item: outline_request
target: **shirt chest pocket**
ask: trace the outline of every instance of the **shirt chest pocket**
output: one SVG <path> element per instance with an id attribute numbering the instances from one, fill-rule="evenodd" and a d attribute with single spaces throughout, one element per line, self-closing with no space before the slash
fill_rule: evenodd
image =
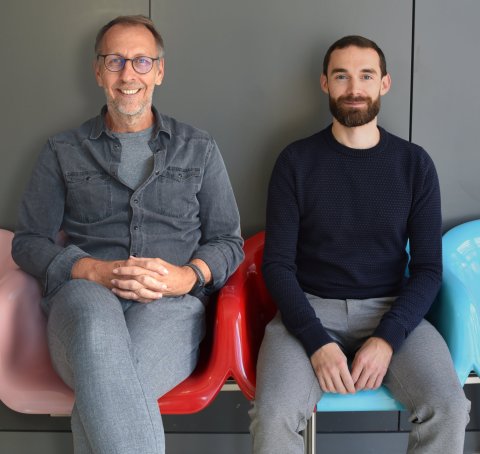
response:
<path id="1" fill-rule="evenodd" d="M 198 215 L 199 206 L 196 195 L 200 188 L 200 168 L 184 168 L 170 166 L 159 177 L 156 182 L 156 193 L 159 213 L 170 217 L 181 218 L 188 218 L 192 219 Z"/>
<path id="2" fill-rule="evenodd" d="M 84 223 L 95 223 L 112 215 L 112 184 L 110 176 L 102 172 L 96 171 L 80 171 L 78 172 L 66 172 L 65 177 L 67 191 L 65 211 L 72 219 Z"/>

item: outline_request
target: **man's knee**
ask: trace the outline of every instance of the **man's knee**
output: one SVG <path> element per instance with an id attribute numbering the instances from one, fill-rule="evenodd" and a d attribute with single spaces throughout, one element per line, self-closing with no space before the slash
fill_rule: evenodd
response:
<path id="1" fill-rule="evenodd" d="M 414 423 L 424 423 L 430 421 L 444 428 L 441 430 L 450 431 L 463 430 L 469 421 L 469 414 L 471 405 L 470 401 L 466 398 L 462 388 L 458 384 L 458 388 L 452 389 L 447 393 L 434 393 L 430 396 L 426 396 L 425 401 L 416 407 L 412 413 L 410 420 Z"/>
<path id="2" fill-rule="evenodd" d="M 53 335 L 65 343 L 65 347 L 72 346 L 77 342 L 93 342 L 92 349 L 95 349 L 94 345 L 99 343 L 100 338 L 118 337 L 118 324 L 125 325 L 122 309 L 117 297 L 104 287 L 89 281 L 79 279 L 68 281 L 50 300 L 50 312 L 48 318 L 48 327 L 49 335 Z"/>

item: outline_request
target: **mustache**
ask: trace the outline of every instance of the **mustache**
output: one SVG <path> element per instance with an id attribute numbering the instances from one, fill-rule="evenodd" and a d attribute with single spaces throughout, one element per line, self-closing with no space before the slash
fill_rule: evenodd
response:
<path id="1" fill-rule="evenodd" d="M 341 96 L 338 98 L 338 102 L 371 102 L 371 98 L 370 97 L 366 97 L 349 95 L 343 95 L 345 96 Z"/>

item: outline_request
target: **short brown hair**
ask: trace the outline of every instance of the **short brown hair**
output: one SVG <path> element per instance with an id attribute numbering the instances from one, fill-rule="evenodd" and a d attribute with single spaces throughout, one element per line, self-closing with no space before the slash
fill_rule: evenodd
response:
<path id="1" fill-rule="evenodd" d="M 100 51 L 100 47 L 104 36 L 109 29 L 118 24 L 123 25 L 129 25 L 133 26 L 138 25 L 145 26 L 152 34 L 155 39 L 157 45 L 159 49 L 159 57 L 163 57 L 164 53 L 164 44 L 163 39 L 158 31 L 157 31 L 153 22 L 150 18 L 142 15 L 129 15 L 125 16 L 119 16 L 109 22 L 101 28 L 97 34 L 95 42 L 95 52 L 97 55 Z"/>
<path id="2" fill-rule="evenodd" d="M 330 59 L 331 55 L 334 50 L 347 48 L 348 47 L 353 46 L 361 48 L 369 48 L 375 50 L 379 56 L 381 73 L 383 78 L 387 73 L 386 61 L 384 53 L 374 41 L 358 35 L 348 35 L 338 40 L 330 46 L 325 55 L 323 63 L 323 74 L 327 77 L 328 66 Z"/>

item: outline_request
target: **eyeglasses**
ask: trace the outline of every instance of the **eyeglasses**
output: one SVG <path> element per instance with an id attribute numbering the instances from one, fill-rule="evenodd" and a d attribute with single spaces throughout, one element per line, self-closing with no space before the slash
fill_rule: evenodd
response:
<path id="1" fill-rule="evenodd" d="M 98 54 L 97 59 L 101 56 L 104 60 L 104 64 L 107 70 L 114 72 L 118 72 L 124 69 L 125 65 L 127 61 L 131 61 L 133 69 L 140 74 L 145 74 L 151 71 L 153 66 L 153 62 L 159 60 L 160 57 L 155 58 L 144 56 L 139 56 L 132 59 L 122 57 L 121 55 L 113 54 L 108 54 L 104 55 Z"/>

